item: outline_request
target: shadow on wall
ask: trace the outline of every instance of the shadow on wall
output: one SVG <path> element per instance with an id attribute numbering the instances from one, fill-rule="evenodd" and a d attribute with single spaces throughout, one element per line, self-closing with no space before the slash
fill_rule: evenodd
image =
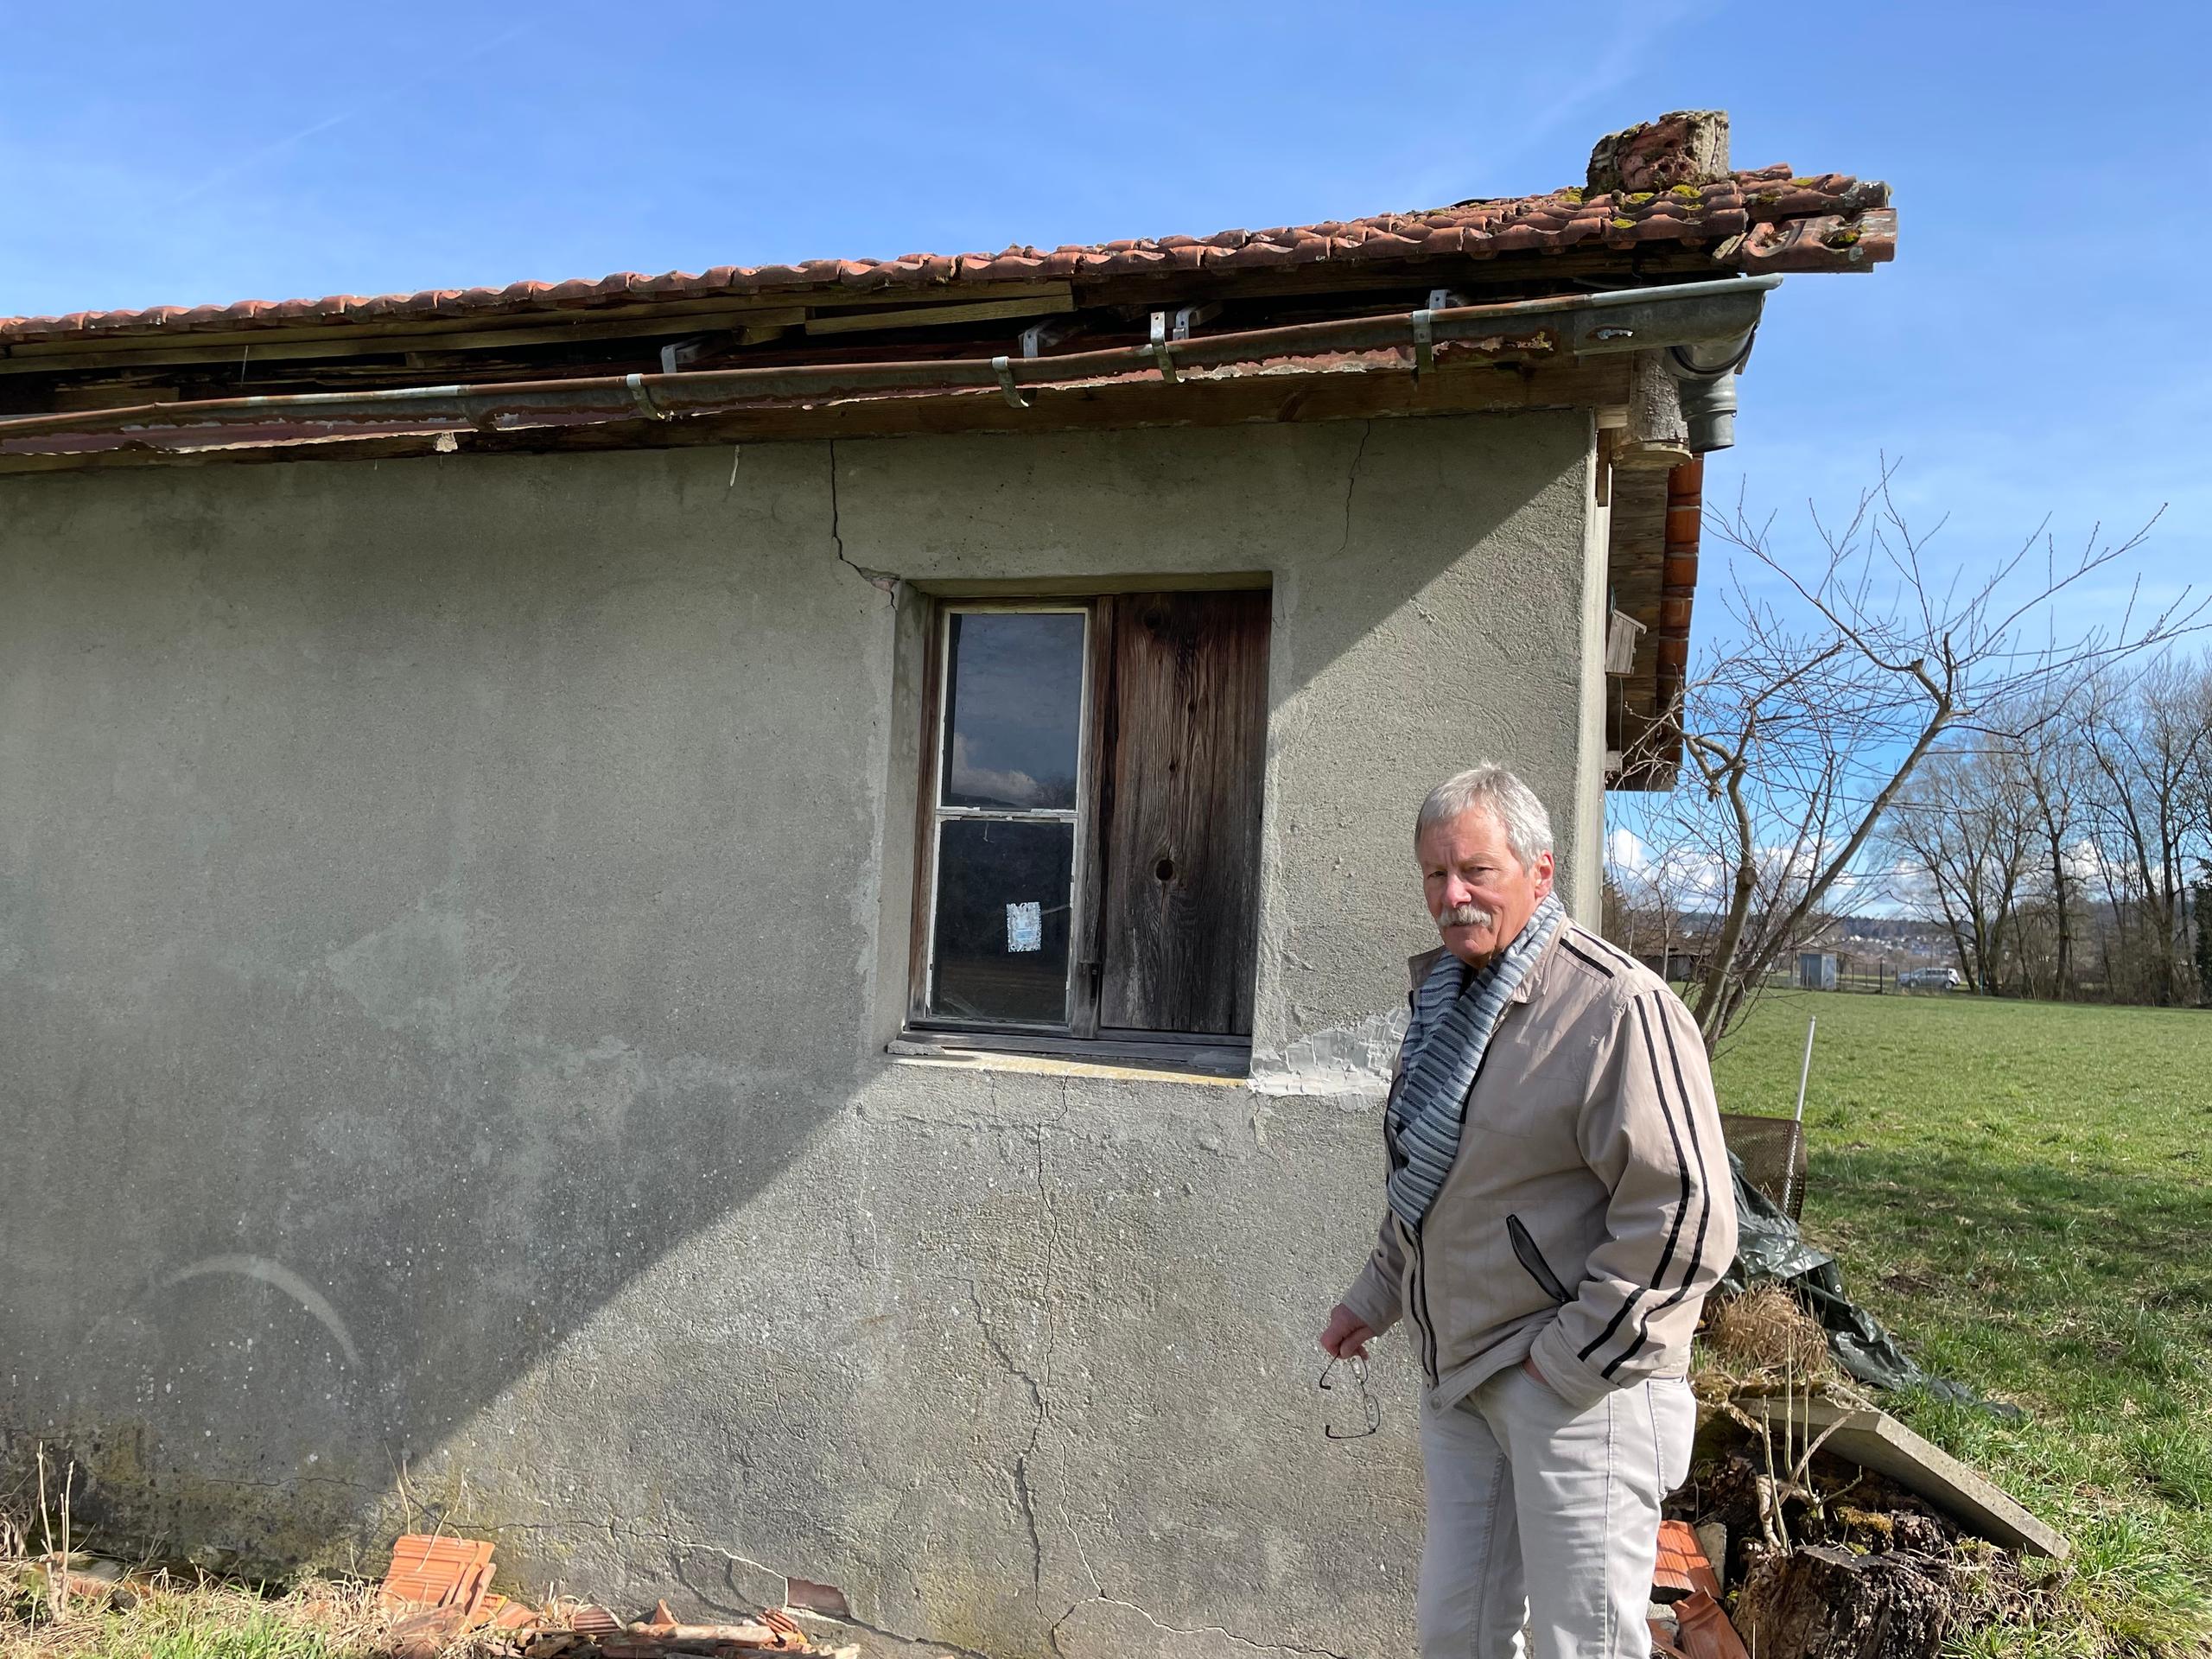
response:
<path id="1" fill-rule="evenodd" d="M 794 1160 L 883 1064 L 870 1050 L 876 862 L 904 856 L 912 812 L 891 760 L 893 600 L 839 557 L 825 445 L 749 448 L 734 483 L 726 456 L 694 453 L 155 471 L 13 480 L 0 583 L 0 1079 L 11 1147 L 0 1229 L 0 1427 L 15 1463 L 42 1442 L 90 1471 L 89 1516 L 120 1537 L 219 1545 L 213 1565 L 296 1563 L 363 1537 L 400 1481 L 699 1229 L 741 1219 L 765 1262 L 844 1251 L 850 1205 L 791 1179 Z M 1363 435 L 1354 429 L 1261 429 L 1277 496 L 1265 510 L 1284 582 L 1296 692 L 1557 479 L 1535 467 L 1455 516 L 1407 512 L 1386 555 L 1344 566 Z M 727 1330 L 778 1306 L 776 1276 L 735 1258 L 719 1292 Z M 1235 453 L 1234 434 L 1128 434 L 1096 440 L 1165 454 Z M 753 1464 L 814 1458 L 819 1428 L 752 1443 Z M 1178 501 L 1131 494 L 1122 527 L 1130 550 Z M 683 1344 L 683 1310 L 642 1307 L 636 1328 Z M 1025 440 L 982 439 L 976 464 L 1017 456 Z M 1251 543 L 1220 550 L 1222 569 L 1252 568 Z M 1238 489 L 1189 465 L 1190 490 Z"/>

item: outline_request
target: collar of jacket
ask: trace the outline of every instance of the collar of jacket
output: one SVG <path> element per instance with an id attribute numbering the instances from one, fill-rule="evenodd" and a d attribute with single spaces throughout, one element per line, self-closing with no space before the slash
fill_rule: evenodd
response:
<path id="1" fill-rule="evenodd" d="M 1509 997 L 1508 1007 L 1528 1002 L 1541 990 L 1547 971 L 1567 928 L 1574 925 L 1571 915 L 1561 923 L 1540 950 L 1531 968 Z M 1408 959 L 1411 990 L 1416 993 L 1437 962 L 1445 953 L 1445 947 L 1440 945 Z"/>

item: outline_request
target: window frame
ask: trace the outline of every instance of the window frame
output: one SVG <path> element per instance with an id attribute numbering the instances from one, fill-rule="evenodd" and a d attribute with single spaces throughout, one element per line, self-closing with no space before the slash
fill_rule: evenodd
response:
<path id="1" fill-rule="evenodd" d="M 1067 594 L 1039 593 L 979 596 L 928 594 L 921 692 L 907 1005 L 899 1044 L 902 1051 L 1014 1053 L 1238 1077 L 1249 1073 L 1252 1044 L 1249 1035 L 1103 1028 L 1099 1023 L 1103 981 L 1103 832 L 1109 813 L 1099 769 L 1114 738 L 1110 728 L 1117 606 L 1123 587 Z M 1085 627 L 1071 901 L 1067 1020 L 1061 1026 L 931 1014 L 938 850 L 947 748 L 950 617 L 957 613 L 1081 613 Z M 955 810 L 952 817 L 1039 820 L 1050 816 Z M 1230 581 L 1219 587 L 1189 585 L 1188 592 L 1236 591 L 1251 585 Z M 1130 583 L 1125 591 L 1149 590 Z"/>
<path id="2" fill-rule="evenodd" d="M 907 1024 L 913 1029 L 950 1034 L 1065 1039 L 1096 1037 L 1098 991 L 1096 936 L 1099 836 L 1096 769 L 1102 738 L 1099 689 L 1105 664 L 1099 639 L 1109 612 L 1094 596 L 934 600 L 926 630 L 927 656 L 922 700 L 924 730 L 917 794 L 916 876 Z M 969 1018 L 933 1012 L 937 890 L 943 826 L 958 821 L 1070 823 L 1071 833 L 1068 964 L 1063 1020 L 1058 1022 Z M 944 805 L 947 726 L 952 714 L 949 668 L 952 618 L 975 613 L 1076 614 L 1084 619 L 1073 812 L 963 808 Z"/>

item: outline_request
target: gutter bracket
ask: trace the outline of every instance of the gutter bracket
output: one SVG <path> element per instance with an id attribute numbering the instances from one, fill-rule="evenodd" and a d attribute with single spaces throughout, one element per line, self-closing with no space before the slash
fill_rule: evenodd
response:
<path id="1" fill-rule="evenodd" d="M 1089 326 L 1085 319 L 1078 315 L 1052 316 L 1025 327 L 1020 334 L 1020 355 L 1027 359 L 1041 356 L 1046 349 L 1085 331 Z"/>
<path id="2" fill-rule="evenodd" d="M 665 421 L 671 418 L 670 414 L 654 403 L 640 373 L 632 372 L 624 377 L 624 383 L 632 401 L 647 417 L 658 421 Z"/>
<path id="3" fill-rule="evenodd" d="M 1416 385 L 1423 371 L 1435 367 L 1433 315 L 1435 312 L 1468 307 L 1475 303 L 1470 296 L 1459 290 L 1441 287 L 1430 289 L 1424 307 L 1411 315 L 1415 356 L 1413 375 Z"/>
<path id="4" fill-rule="evenodd" d="M 1196 327 L 1218 315 L 1222 308 L 1218 302 L 1183 306 L 1175 312 L 1171 337 L 1176 341 L 1190 340 Z"/>
<path id="5" fill-rule="evenodd" d="M 1002 395 L 1008 404 L 1016 409 L 1026 410 L 1032 407 L 1031 401 L 1022 395 L 1012 372 L 1010 356 L 1001 353 L 991 359 L 991 365 L 997 378 Z"/>
<path id="6" fill-rule="evenodd" d="M 718 337 L 711 334 L 698 334 L 662 345 L 659 354 L 662 373 L 672 375 L 687 370 L 719 342 Z"/>
<path id="7" fill-rule="evenodd" d="M 1150 351 L 1164 382 L 1171 385 L 1178 383 L 1178 374 L 1173 357 L 1168 334 L 1168 314 L 1162 309 L 1151 312 L 1150 325 Z"/>

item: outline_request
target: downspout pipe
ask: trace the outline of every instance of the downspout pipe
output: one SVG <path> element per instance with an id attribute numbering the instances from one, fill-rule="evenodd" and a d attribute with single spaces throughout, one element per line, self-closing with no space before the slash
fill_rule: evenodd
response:
<path id="1" fill-rule="evenodd" d="M 1417 370 L 1426 346 L 1456 341 L 1502 357 L 1538 351 L 1581 357 L 1659 348 L 1712 346 L 1747 338 L 1779 276 L 1762 276 L 1315 322 L 1183 339 L 1168 348 L 1147 344 L 1001 362 L 993 359 L 806 365 L 474 385 L 464 383 L 370 391 L 269 395 L 0 419 L 0 454 L 78 453 L 138 445 L 188 449 L 195 435 L 218 443 L 227 429 L 298 425 L 338 438 L 432 429 L 501 430 L 728 412 L 766 402 L 828 403 L 875 395 L 925 396 L 1026 386 L 1049 388 L 1153 372 L 1172 381 L 1179 372 L 1244 368 L 1293 359 L 1387 349 L 1409 351 Z"/>
<path id="2" fill-rule="evenodd" d="M 1738 407 L 1736 378 L 1747 361 L 1756 336 L 1756 324 L 1736 340 L 1707 344 L 1677 344 L 1669 349 L 1666 365 L 1680 384 L 1681 405 L 1688 430 L 1688 448 L 1694 456 L 1734 446 L 1734 421 Z"/>

